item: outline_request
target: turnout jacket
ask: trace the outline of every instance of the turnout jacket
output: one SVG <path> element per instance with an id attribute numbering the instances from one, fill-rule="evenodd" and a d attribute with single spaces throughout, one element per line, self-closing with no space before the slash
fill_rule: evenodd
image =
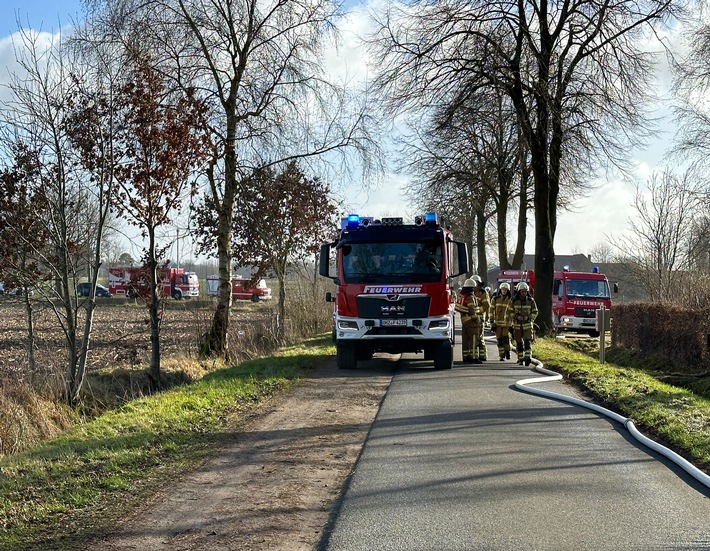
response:
<path id="1" fill-rule="evenodd" d="M 462 324 L 470 321 L 473 317 L 477 315 L 477 301 L 473 294 L 473 289 L 462 290 L 455 300 L 455 309 L 460 315 Z"/>
<path id="2" fill-rule="evenodd" d="M 478 287 L 474 289 L 473 294 L 477 302 L 477 306 L 476 315 L 481 319 L 490 309 L 490 298 L 487 292 L 484 288 Z"/>
<path id="3" fill-rule="evenodd" d="M 534 321 L 538 313 L 538 310 L 534 299 L 529 294 L 524 298 L 518 294 L 512 299 L 507 311 L 512 324 L 514 328 L 532 329 Z"/>
<path id="4" fill-rule="evenodd" d="M 508 326 L 512 323 L 510 315 L 508 310 L 512 300 L 510 292 L 509 291 L 505 296 L 498 291 L 492 296 L 491 302 L 492 318 L 496 326 Z"/>

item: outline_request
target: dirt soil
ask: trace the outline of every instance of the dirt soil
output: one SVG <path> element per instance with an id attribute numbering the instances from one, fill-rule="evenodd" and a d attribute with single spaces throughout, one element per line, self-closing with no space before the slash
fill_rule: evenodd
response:
<path id="1" fill-rule="evenodd" d="M 354 465 L 391 380 L 392 371 L 338 370 L 332 361 L 314 373 L 287 394 L 271 399 L 246 426 L 234 433 L 233 444 L 198 470 L 187 475 L 162 491 L 139 510 L 130 514 L 114 531 L 87 547 L 106 551 L 127 550 L 278 550 L 282 551 L 311 550 L 317 547 L 327 529 L 329 520 Z"/>

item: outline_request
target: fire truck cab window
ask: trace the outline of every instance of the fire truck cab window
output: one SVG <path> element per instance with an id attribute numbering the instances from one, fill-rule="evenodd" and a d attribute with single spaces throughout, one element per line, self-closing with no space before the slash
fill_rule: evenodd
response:
<path id="1" fill-rule="evenodd" d="M 347 282 L 392 283 L 401 280 L 411 281 L 413 277 L 421 282 L 437 281 L 441 278 L 442 268 L 442 253 L 441 244 L 437 242 L 399 242 L 377 243 L 357 243 L 348 244 L 349 250 L 343 249 L 343 271 Z"/>
<path id="2" fill-rule="evenodd" d="M 609 291 L 608 286 L 604 280 L 567 280 L 567 297 L 584 297 L 605 298 L 609 298 Z"/>

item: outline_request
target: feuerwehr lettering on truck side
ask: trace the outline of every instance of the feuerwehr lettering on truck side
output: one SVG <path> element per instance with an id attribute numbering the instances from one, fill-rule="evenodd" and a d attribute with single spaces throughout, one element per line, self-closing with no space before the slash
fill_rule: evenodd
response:
<path id="1" fill-rule="evenodd" d="M 418 293 L 422 291 L 422 286 L 383 286 L 369 285 L 364 288 L 364 294 L 395 294 Z"/>

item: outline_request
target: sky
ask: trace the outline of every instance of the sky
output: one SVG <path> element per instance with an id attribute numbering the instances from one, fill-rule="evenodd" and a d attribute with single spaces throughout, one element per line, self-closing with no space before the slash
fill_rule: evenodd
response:
<path id="1" fill-rule="evenodd" d="M 559 212 L 555 248 L 557 254 L 590 253 L 598 244 L 608 243 L 630 232 L 635 214 L 632 204 L 634 193 L 633 183 L 616 179 L 595 181 L 595 188 L 585 196 L 575 200 L 569 212 Z M 23 27 L 55 33 L 82 13 L 82 0 L 1 0 L 0 5 L 0 85 L 6 77 L 7 71 L 4 67 L 13 60 L 11 34 L 16 29 L 18 17 Z M 369 216 L 397 215 L 409 220 L 416 214 L 404 197 L 409 175 L 395 172 L 392 168 L 373 189 L 364 189 L 360 181 L 347 187 L 344 205 L 349 211 Z M 342 23 L 342 45 L 337 56 L 333 54 L 328 59 L 334 69 L 357 79 L 367 76 L 366 55 L 360 48 L 356 36 L 367 28 L 365 4 L 356 4 L 351 13 Z M 660 166 L 666 147 L 672 136 L 665 121 L 656 137 L 646 149 L 633 152 L 638 181 L 643 182 L 654 169 Z M 661 67 L 658 85 L 664 95 L 669 82 L 667 67 Z M 534 229 L 531 220 L 525 249 L 527 253 L 534 253 Z M 664 117 L 669 111 L 662 106 L 657 114 Z"/>

